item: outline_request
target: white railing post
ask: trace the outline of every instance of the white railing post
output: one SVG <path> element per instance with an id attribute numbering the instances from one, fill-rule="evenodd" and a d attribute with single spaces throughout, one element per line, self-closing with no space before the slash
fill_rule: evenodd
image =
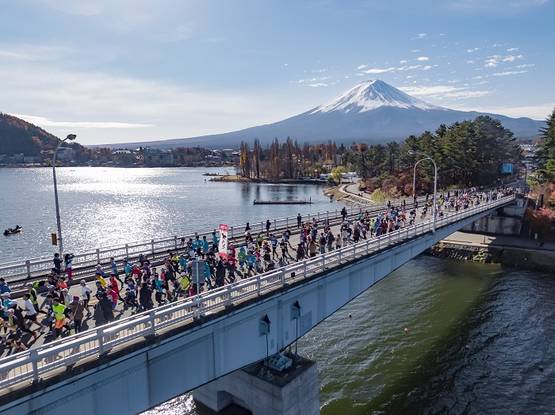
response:
<path id="1" fill-rule="evenodd" d="M 30 355 L 29 355 L 31 362 L 33 374 L 33 382 L 38 382 L 39 380 L 38 359 L 38 351 L 35 349 L 30 349 Z"/>
<path id="2" fill-rule="evenodd" d="M 228 284 L 226 288 L 226 298 L 225 302 L 226 306 L 230 306 L 232 303 L 232 288 L 230 284 Z"/>
<path id="3" fill-rule="evenodd" d="M 341 264 L 342 258 L 342 254 L 343 248 L 341 248 L 339 249 L 338 260 L 339 264 Z"/>
<path id="4" fill-rule="evenodd" d="M 99 355 L 103 355 L 105 351 L 104 343 L 104 339 L 103 337 L 104 333 L 104 329 L 105 328 L 101 327 L 97 329 L 97 335 L 99 347 L 98 346 L 99 351 Z"/>
<path id="5" fill-rule="evenodd" d="M 280 272 L 280 278 L 282 287 L 283 286 L 285 286 L 286 282 L 285 274 L 285 270 L 282 268 Z"/>
<path id="6" fill-rule="evenodd" d="M 307 276 L 307 262 L 305 259 L 303 262 L 303 278 L 306 278 Z"/>
<path id="7" fill-rule="evenodd" d="M 150 310 L 149 313 L 149 323 L 150 325 L 149 330 L 149 334 L 153 336 L 157 335 L 156 334 L 155 319 L 156 315 L 155 314 L 155 310 Z"/>
<path id="8" fill-rule="evenodd" d="M 201 298 L 200 294 L 197 294 L 194 299 L 194 309 L 195 307 L 194 315 L 194 319 L 199 319 L 201 316 L 201 304 L 202 306 Z"/>
<path id="9" fill-rule="evenodd" d="M 256 276 L 256 280 L 257 296 L 260 296 L 261 291 L 261 287 L 260 274 L 257 274 Z"/>
<path id="10" fill-rule="evenodd" d="M 27 275 L 27 278 L 31 278 L 31 274 L 30 261 L 28 260 L 26 260 L 25 263 Z"/>

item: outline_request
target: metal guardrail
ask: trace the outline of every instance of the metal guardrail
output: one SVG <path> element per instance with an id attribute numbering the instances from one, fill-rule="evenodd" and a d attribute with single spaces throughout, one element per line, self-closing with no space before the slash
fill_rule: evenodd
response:
<path id="1" fill-rule="evenodd" d="M 160 240 L 153 239 L 145 241 L 105 247 L 74 255 L 72 268 L 93 267 L 100 263 L 105 264 L 113 257 L 116 261 L 120 262 L 127 258 L 136 258 L 140 255 L 153 255 L 165 253 L 169 250 L 178 250 L 181 246 L 181 239 L 194 238 L 196 235 L 210 237 L 212 231 L 203 231 L 171 236 Z M 0 264 L 0 276 L 6 278 L 7 281 L 29 278 L 35 275 L 49 273 L 53 266 L 52 258 L 41 257 L 28 259 L 24 261 L 14 261 Z M 336 210 L 303 215 L 303 221 L 308 217 L 320 220 L 331 220 L 341 217 L 340 210 Z M 272 221 L 271 230 L 297 226 L 296 216 L 276 219 Z M 246 224 L 230 226 L 229 231 L 229 238 L 241 236 Z M 265 231 L 266 221 L 250 223 L 252 235 Z M 361 211 L 361 207 L 347 208 L 349 217 Z"/>
<path id="2" fill-rule="evenodd" d="M 116 347 L 149 336 L 160 334 L 170 327 L 195 320 L 202 316 L 222 310 L 226 306 L 239 303 L 248 298 L 254 298 L 285 286 L 288 282 L 297 281 L 340 266 L 404 241 L 427 233 L 432 230 L 432 218 L 424 222 L 402 228 L 398 230 L 302 261 L 263 274 L 259 274 L 223 287 L 147 311 L 43 345 L 0 359 L 0 391 L 22 382 L 36 382 L 69 366 L 87 359 L 95 359 Z M 515 197 L 511 195 L 467 209 L 450 213 L 436 220 L 436 227 L 440 228 L 458 221 L 511 202 Z"/>

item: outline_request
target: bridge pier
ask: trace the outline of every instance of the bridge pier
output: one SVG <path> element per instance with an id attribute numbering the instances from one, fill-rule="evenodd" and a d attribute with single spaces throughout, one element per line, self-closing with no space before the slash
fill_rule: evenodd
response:
<path id="1" fill-rule="evenodd" d="M 215 380 L 194 390 L 193 395 L 194 400 L 216 412 L 222 411 L 232 403 L 249 411 L 254 415 L 316 415 L 320 414 L 319 395 L 319 386 L 316 363 L 303 357 L 297 357 L 292 367 L 281 372 L 268 369 L 263 362 L 251 365 Z"/>

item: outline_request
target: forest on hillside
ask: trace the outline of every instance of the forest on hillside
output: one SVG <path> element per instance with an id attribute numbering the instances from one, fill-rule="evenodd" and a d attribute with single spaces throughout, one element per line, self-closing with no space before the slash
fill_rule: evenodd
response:
<path id="1" fill-rule="evenodd" d="M 350 146 L 338 145 L 332 142 L 316 145 L 300 144 L 288 138 L 283 144 L 276 139 L 268 148 L 262 148 L 259 141 L 255 139 L 252 151 L 247 143 L 243 142 L 240 149 L 239 173 L 246 178 L 286 179 L 310 176 L 314 177 L 323 172 L 332 171 L 332 178 L 337 177 L 343 172 L 355 170 L 361 178 L 368 191 L 372 191 L 378 188 L 390 195 L 412 194 L 413 165 L 426 154 L 433 158 L 438 165 L 439 187 L 485 185 L 493 183 L 502 176 L 500 168 L 503 163 L 511 163 L 518 169 L 522 157 L 520 148 L 512 132 L 504 127 L 499 121 L 487 116 L 480 116 L 471 121 L 458 122 L 448 126 L 441 124 L 435 132 L 425 132 L 418 136 L 409 136 L 404 141 L 373 145 L 354 143 Z M 433 165 L 428 162 L 422 162 L 417 170 L 418 180 L 418 189 L 429 191 L 433 178 Z"/>

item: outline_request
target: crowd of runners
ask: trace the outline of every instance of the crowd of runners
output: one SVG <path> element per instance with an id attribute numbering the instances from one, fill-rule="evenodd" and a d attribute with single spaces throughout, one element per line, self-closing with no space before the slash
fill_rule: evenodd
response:
<path id="1" fill-rule="evenodd" d="M 10 286 L 0 277 L 0 353 L 4 355 L 26 350 L 42 335 L 45 342 L 85 330 L 93 323 L 97 326 L 117 319 L 126 313 L 137 313 L 205 291 L 284 266 L 291 262 L 302 260 L 399 229 L 430 217 L 432 210 L 432 197 L 427 197 L 419 203 L 416 199 L 409 205 L 404 201 L 395 205 L 389 202 L 378 214 L 362 210 L 356 215 L 349 215 L 344 207 L 341 212 L 341 225 L 331 226 L 327 220 L 305 219 L 298 213 L 296 225 L 279 233 L 271 231 L 271 222 L 267 220 L 265 232 L 254 234 L 248 222 L 244 230 L 244 239 L 228 245 L 227 253 L 218 252 L 219 235 L 214 231 L 210 237 L 197 235 L 189 240 L 182 240 L 180 248 L 176 251 L 168 252 L 165 258 L 152 263 L 146 255 L 140 255 L 135 261 L 127 260 L 119 262 L 112 258 L 109 266 L 97 265 L 93 284 L 82 279 L 75 285 L 71 253 L 61 257 L 55 253 L 52 271 L 45 279 L 34 281 L 22 298 L 12 299 Z M 492 192 L 465 191 L 440 194 L 436 204 L 436 215 L 441 218 L 446 210 L 457 211 L 489 201 L 510 191 L 505 189 Z M 298 242 L 292 242 L 292 234 L 299 234 Z"/>

